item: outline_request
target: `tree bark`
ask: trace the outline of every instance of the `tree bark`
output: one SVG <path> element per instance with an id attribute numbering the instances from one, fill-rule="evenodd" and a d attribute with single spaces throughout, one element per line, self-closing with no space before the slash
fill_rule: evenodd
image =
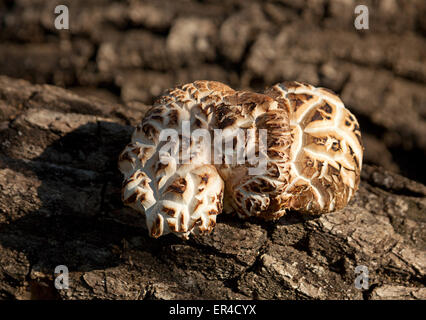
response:
<path id="1" fill-rule="evenodd" d="M 123 205 L 120 199 L 121 177 L 116 165 L 119 153 L 129 140 L 134 126 L 142 119 L 147 106 L 140 103 L 116 104 L 94 98 L 84 98 L 61 88 L 47 85 L 33 85 L 25 81 L 0 76 L 0 298 L 6 299 L 344 299 L 426 299 L 425 279 L 426 265 L 425 248 L 426 186 L 377 167 L 364 165 L 360 187 L 355 197 L 345 209 L 317 217 L 304 217 L 293 211 L 275 223 L 253 219 L 245 221 L 231 215 L 220 214 L 213 233 L 186 241 L 170 235 L 155 239 L 149 237 L 143 216 Z M 69 289 L 57 290 L 54 286 L 54 268 L 63 264 L 69 269 Z M 368 267 L 368 289 L 357 289 L 355 268 L 362 265 Z"/>

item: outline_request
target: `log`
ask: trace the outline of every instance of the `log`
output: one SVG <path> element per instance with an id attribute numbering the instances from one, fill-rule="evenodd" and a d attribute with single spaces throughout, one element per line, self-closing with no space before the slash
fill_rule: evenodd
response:
<path id="1" fill-rule="evenodd" d="M 217 226 L 211 234 L 184 241 L 170 234 L 155 240 L 149 237 L 143 216 L 123 205 L 120 198 L 121 176 L 117 168 L 117 157 L 130 138 L 133 128 L 142 118 L 147 106 L 141 103 L 116 104 L 96 98 L 85 98 L 58 87 L 47 85 L 33 85 L 26 81 L 0 76 L 0 299 L 390 299 L 426 299 L 425 279 L 426 265 L 425 249 L 426 186 L 378 167 L 364 165 L 360 190 L 345 209 L 317 217 L 304 217 L 292 211 L 275 223 L 256 220 L 242 220 L 232 215 L 219 214 Z M 69 288 L 57 290 L 54 285 L 55 269 L 60 264 L 69 269 Z M 364 289 L 356 287 L 356 266 L 368 267 L 368 286 Z"/>

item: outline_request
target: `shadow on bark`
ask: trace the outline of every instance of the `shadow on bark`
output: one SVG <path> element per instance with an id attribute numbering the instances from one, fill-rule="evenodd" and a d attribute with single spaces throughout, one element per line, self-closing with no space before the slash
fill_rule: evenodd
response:
<path id="1" fill-rule="evenodd" d="M 84 125 L 60 138 L 46 148 L 40 156 L 31 160 L 9 159 L 7 165 L 12 170 L 28 175 L 35 174 L 41 183 L 37 191 L 41 204 L 40 208 L 22 217 L 0 225 L 0 244 L 26 254 L 32 266 L 53 271 L 56 265 L 66 265 L 70 271 L 88 271 L 96 269 L 103 269 L 121 265 L 123 249 L 132 238 L 139 237 L 143 243 L 141 249 L 149 252 L 156 256 L 161 247 L 183 242 L 173 235 L 167 235 L 157 239 L 149 238 L 145 225 L 145 218 L 134 210 L 124 207 L 120 199 L 121 175 L 116 166 L 118 155 L 123 147 L 130 139 L 129 135 L 117 135 L 113 133 L 126 131 L 122 125 L 110 122 L 101 121 Z M 244 228 L 244 222 L 233 215 L 223 215 L 218 216 L 218 222 Z M 297 224 L 314 217 L 301 217 L 293 212 L 278 222 L 283 225 Z M 250 219 L 249 222 L 256 224 L 267 230 L 272 230 L 274 223 Z"/>

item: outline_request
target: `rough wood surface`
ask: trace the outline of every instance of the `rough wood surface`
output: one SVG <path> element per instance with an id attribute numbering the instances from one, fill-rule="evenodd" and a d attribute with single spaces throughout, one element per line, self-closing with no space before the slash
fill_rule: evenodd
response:
<path id="1" fill-rule="evenodd" d="M 398 175 L 369 165 L 364 167 L 360 189 L 355 197 L 345 209 L 313 219 L 303 218 L 296 213 L 290 213 L 275 224 L 254 220 L 244 221 L 229 215 L 219 215 L 217 227 L 211 235 L 184 241 L 170 234 L 157 240 L 148 237 L 144 218 L 122 204 L 120 198 L 121 177 L 116 167 L 118 154 L 129 140 L 132 128 L 142 117 L 147 107 L 141 103 L 115 104 L 93 98 L 86 98 L 54 86 L 36 85 L 2 76 L 0 84 L 0 298 L 123 299 L 387 299 L 401 298 L 426 299 L 425 279 L 426 265 L 426 186 Z M 53 272 L 56 265 L 66 265 L 70 271 L 70 289 L 57 291 L 53 286 Z M 369 290 L 359 290 L 354 287 L 356 265 L 366 265 L 369 270 Z"/>

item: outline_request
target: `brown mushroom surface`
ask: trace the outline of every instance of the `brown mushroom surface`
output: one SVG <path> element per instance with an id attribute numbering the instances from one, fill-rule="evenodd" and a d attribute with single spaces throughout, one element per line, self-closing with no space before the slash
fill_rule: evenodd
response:
<path id="1" fill-rule="evenodd" d="M 296 82 L 288 82 L 277 84 L 262 94 L 245 91 L 236 91 L 221 83 L 214 81 L 197 81 L 170 90 L 156 101 L 134 132 L 132 139 L 120 156 L 119 167 L 124 176 L 122 196 L 124 203 L 145 214 L 151 236 L 156 237 L 172 232 L 187 239 L 190 233 L 198 234 L 211 231 L 215 225 L 217 215 L 221 213 L 225 196 L 225 211 L 234 211 L 242 218 L 254 216 L 275 221 L 291 209 L 306 213 L 317 214 L 333 211 L 344 207 L 357 189 L 359 184 L 363 150 L 358 122 L 335 94 L 326 89 Z M 238 161 L 238 135 L 242 133 L 242 137 L 243 161 Z M 260 137 L 261 129 L 266 133 L 264 149 Z M 232 143 L 231 155 L 226 149 L 227 141 Z M 211 139 L 219 132 L 221 136 L 220 142 Z M 194 135 L 196 131 L 208 134 Z M 223 141 L 225 145 L 225 151 L 221 150 Z M 263 159 L 264 163 L 263 171 L 260 164 Z"/>

